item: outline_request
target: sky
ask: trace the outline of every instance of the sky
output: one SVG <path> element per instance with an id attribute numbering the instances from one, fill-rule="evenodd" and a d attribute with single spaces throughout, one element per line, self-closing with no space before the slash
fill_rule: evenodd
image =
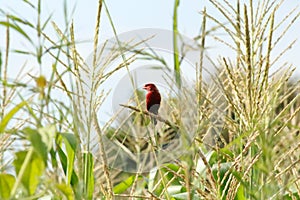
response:
<path id="1" fill-rule="evenodd" d="M 119 35 L 132 31 L 146 28 L 172 31 L 172 21 L 174 0 L 153 0 L 149 1 L 139 0 L 107 0 L 107 6 L 117 32 Z M 91 55 L 93 47 L 93 41 L 96 15 L 97 13 L 98 1 L 94 0 L 85 1 L 81 0 L 74 1 L 66 0 L 68 21 L 73 20 L 76 40 L 78 42 L 77 47 L 79 52 L 83 58 L 87 58 Z M 191 39 L 199 35 L 201 26 L 202 16 L 200 13 L 205 6 L 208 12 L 217 18 L 221 18 L 224 23 L 225 21 L 208 0 L 181 0 L 178 10 L 178 25 L 180 33 Z M 41 67 L 34 57 L 12 53 L 9 60 L 9 78 L 13 79 L 20 70 L 25 66 L 32 69 L 32 74 L 40 73 L 47 76 L 49 68 L 53 62 L 53 60 L 45 58 Z M 62 30 L 65 26 L 64 7 L 63 8 L 64 1 L 60 0 L 42 0 L 42 20 L 45 21 L 49 15 L 52 15 L 51 20 L 55 22 Z M 34 23 L 38 14 L 21 0 L 0 0 L 0 7 L 3 11 L 13 13 L 23 19 L 26 19 Z M 102 12 L 100 30 L 100 44 L 108 39 L 115 38 L 107 14 L 103 8 Z M 278 46 L 274 51 L 275 54 L 287 46 L 288 43 L 300 36 L 300 21 L 299 18 Z M 12 31 L 10 48 L 22 50 L 34 50 L 33 46 L 17 33 Z M 209 55 L 215 59 L 219 56 L 230 57 L 230 51 L 215 41 L 209 39 Z M 295 66 L 300 66 L 299 52 L 300 52 L 299 40 L 288 53 L 287 51 L 281 62 L 287 61 Z M 276 17 L 275 23 L 280 21 L 290 10 L 299 6 L 299 1 L 286 0 L 280 8 Z M 5 28 L 0 25 L 0 50 L 3 52 L 5 48 Z M 57 38 L 57 35 L 50 22 L 44 31 L 53 38 Z M 117 85 L 112 85 L 117 79 L 124 80 L 124 74 L 113 78 L 109 84 L 113 87 Z M 36 33 L 28 30 L 32 39 L 37 42 Z M 5 16 L 1 13 L 0 21 L 5 21 Z M 297 68 L 295 75 L 300 75 L 300 68 Z M 37 0 L 29 1 L 36 5 Z M 211 22 L 208 22 L 208 27 L 212 26 Z M 166 55 L 166 58 L 171 59 L 170 55 Z M 298 13 L 300 8 L 297 8 Z"/>
<path id="2" fill-rule="evenodd" d="M 154 0 L 150 1 L 132 0 L 121 1 L 119 0 L 108 0 L 107 4 L 109 11 L 116 29 L 117 33 L 122 33 L 143 28 L 158 28 L 172 30 L 173 0 Z M 68 14 L 68 18 L 74 20 L 76 39 L 89 42 L 89 45 L 92 45 L 98 1 L 94 0 L 86 1 L 81 0 L 73 1 L 67 0 Z M 205 6 L 208 12 L 217 18 L 221 16 L 212 6 L 208 0 L 181 0 L 178 10 L 178 21 L 180 33 L 192 38 L 198 35 L 200 29 L 202 17 L 200 13 Z M 42 1 L 42 16 L 45 20 L 52 13 L 52 19 L 59 27 L 63 28 L 65 23 L 64 21 L 63 0 L 49 0 L 47 1 Z M 34 22 L 36 19 L 36 15 L 31 8 L 20 0 L 12 0 L 10 1 L 0 0 L 0 8 L 5 11 L 16 13 L 24 18 Z M 102 13 L 100 33 L 100 41 L 113 37 L 113 33 L 104 9 Z M 300 5 L 298 1 L 286 0 L 281 8 L 279 9 L 277 17 L 281 18 L 290 10 Z M 295 37 L 300 33 L 299 19 L 289 33 L 286 38 Z M 16 35 L 11 48 L 15 46 L 23 46 L 22 41 L 17 38 L 20 37 Z M 50 23 L 46 29 L 47 33 L 51 33 L 55 34 Z M 2 50 L 4 49 L 3 40 L 6 39 L 2 36 L 0 46 Z M 84 48 L 91 48 L 87 46 L 83 47 L 82 55 L 87 54 Z M 2 26 L 0 34 L 4 34 Z M 1 15 L 1 21 L 6 18 Z M 294 47 L 300 49 L 299 44 Z M 31 1 L 33 4 L 38 1 Z M 294 58 L 296 61 L 296 55 Z M 296 62 L 298 65 L 300 62 Z"/>

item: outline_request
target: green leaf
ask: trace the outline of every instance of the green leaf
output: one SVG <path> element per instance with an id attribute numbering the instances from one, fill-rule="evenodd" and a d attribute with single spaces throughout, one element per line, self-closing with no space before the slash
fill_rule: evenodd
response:
<path id="1" fill-rule="evenodd" d="M 124 192 L 129 188 L 131 187 L 134 182 L 135 179 L 135 175 L 133 175 L 129 177 L 128 178 L 117 185 L 113 188 L 113 192 L 116 194 L 120 194 Z"/>
<path id="2" fill-rule="evenodd" d="M 13 24 L 5 21 L 0 21 L 0 25 L 8 26 L 20 33 L 22 35 L 32 43 L 32 42 L 31 38 L 27 35 L 25 31 L 18 26 L 17 24 Z"/>
<path id="3" fill-rule="evenodd" d="M 67 157 L 61 148 L 62 147 L 58 147 L 57 150 L 58 154 L 60 158 L 61 164 L 65 174 L 67 174 L 68 166 L 68 159 Z M 70 182 L 72 186 L 75 186 L 78 182 L 78 178 L 75 172 L 74 171 L 73 169 L 72 173 L 71 180 Z"/>
<path id="4" fill-rule="evenodd" d="M 222 180 L 225 175 L 226 175 L 227 171 L 231 168 L 232 164 L 231 162 L 227 162 L 227 163 L 214 164 L 212 167 L 212 172 L 215 179 L 216 180 L 218 179 L 218 175 L 220 176 L 220 180 Z"/>
<path id="5" fill-rule="evenodd" d="M 38 131 L 41 136 L 41 138 L 43 142 L 46 146 L 47 147 L 47 151 L 50 151 L 51 147 L 52 149 L 53 141 L 54 137 L 55 139 L 56 134 L 56 130 L 55 125 L 49 125 L 38 129 Z"/>
<path id="6" fill-rule="evenodd" d="M 12 51 L 12 52 L 26 55 L 34 55 L 34 53 L 22 50 L 16 49 L 10 51 Z"/>
<path id="7" fill-rule="evenodd" d="M 295 193 L 287 194 L 283 196 L 283 200 L 299 200 L 300 198 L 299 194 L 296 192 Z"/>
<path id="8" fill-rule="evenodd" d="M 72 189 L 69 185 L 63 184 L 57 184 L 56 187 L 58 189 L 63 193 L 68 200 L 73 200 L 74 198 L 74 194 Z"/>
<path id="9" fill-rule="evenodd" d="M 67 133 L 61 133 L 62 136 L 65 142 L 67 141 L 70 145 L 74 152 L 75 152 L 78 144 L 75 136 L 73 135 L 75 134 Z"/>
<path id="10" fill-rule="evenodd" d="M 27 127 L 22 130 L 22 132 L 26 135 L 28 139 L 31 143 L 35 150 L 37 154 L 39 154 L 42 158 L 46 166 L 47 163 L 48 153 L 51 149 L 53 145 L 53 139 L 55 138 L 56 130 L 54 125 L 50 125 L 38 129 L 34 129 Z"/>
<path id="11" fill-rule="evenodd" d="M 246 198 L 244 194 L 244 188 L 241 184 L 238 189 L 237 193 L 235 197 L 235 200 L 246 200 Z"/>
<path id="12" fill-rule="evenodd" d="M 36 48 L 36 57 L 39 64 L 41 64 L 42 60 L 43 51 L 41 50 L 43 50 L 42 47 L 43 46 L 40 46 Z"/>
<path id="13" fill-rule="evenodd" d="M 35 9 L 36 9 L 35 5 L 30 2 L 29 0 L 24 0 L 22 1 L 28 4 L 28 5 Z"/>
<path id="14" fill-rule="evenodd" d="M 291 185 L 290 188 L 289 186 L 287 191 L 286 189 L 285 195 L 281 198 L 284 200 L 300 200 L 300 195 L 299 197 L 298 189 L 296 185 L 297 184 L 295 184 Z"/>
<path id="15" fill-rule="evenodd" d="M 45 169 L 45 165 L 43 160 L 37 153 L 33 151 L 33 152 L 30 157 L 29 156 L 29 162 L 23 162 L 28 158 L 27 156 L 29 155 L 30 151 L 21 151 L 16 153 L 16 158 L 13 163 L 15 167 L 16 171 L 18 175 L 24 164 L 27 164 L 26 168 L 23 172 L 21 179 L 21 182 L 27 191 L 29 195 L 30 195 L 34 194 L 39 183 L 40 178 L 42 175 Z"/>
<path id="16" fill-rule="evenodd" d="M 172 163 L 169 163 L 165 165 L 166 167 L 174 171 L 178 172 L 178 171 L 180 168 L 180 166 Z"/>
<path id="17" fill-rule="evenodd" d="M 69 133 L 63 133 L 61 134 L 64 142 L 67 155 L 66 172 L 67 180 L 67 184 L 70 184 L 73 172 L 74 161 L 75 157 L 75 153 L 77 145 L 77 141 L 74 135 Z"/>
<path id="18" fill-rule="evenodd" d="M 28 21 L 25 21 L 25 20 L 13 15 L 8 15 L 8 17 L 14 21 L 22 23 L 22 24 L 30 26 L 31 28 L 35 28 L 33 27 L 35 26 Z"/>
<path id="19" fill-rule="evenodd" d="M 93 199 L 94 185 L 94 174 L 93 172 L 94 168 L 93 155 L 89 152 L 85 153 L 83 155 L 85 166 L 85 170 L 84 174 L 85 180 L 86 194 L 88 198 L 89 199 Z"/>
<path id="20" fill-rule="evenodd" d="M 42 140 L 41 134 L 38 131 L 38 130 L 27 127 L 22 130 L 22 131 L 26 136 L 31 143 L 36 153 L 41 157 L 45 164 L 47 163 L 47 147 L 45 143 Z"/>
<path id="21" fill-rule="evenodd" d="M 170 181 L 172 181 L 171 185 L 176 185 L 180 184 L 181 178 L 176 175 L 175 176 L 173 172 L 171 171 L 173 171 L 179 174 L 183 174 L 183 171 L 181 170 L 179 165 L 171 163 L 166 164 L 162 169 L 159 170 L 165 174 L 164 176 L 165 180 Z M 164 187 L 163 184 L 162 186 Z"/>
<path id="22" fill-rule="evenodd" d="M 8 123 L 13 117 L 23 106 L 27 105 L 27 103 L 25 100 L 23 101 L 17 105 L 6 114 L 3 118 L 3 119 L 0 124 L 0 134 L 4 132 Z"/>
<path id="23" fill-rule="evenodd" d="M 51 19 L 53 15 L 54 14 L 50 14 L 46 20 L 45 21 L 42 27 L 41 28 L 42 32 L 44 30 Z"/>
<path id="24" fill-rule="evenodd" d="M 9 199 L 12 188 L 15 182 L 15 177 L 13 175 L 7 174 L 0 174 L 0 198 L 3 199 Z"/>
<path id="25" fill-rule="evenodd" d="M 52 148 L 49 153 L 50 153 L 52 167 L 55 168 L 59 167 L 58 166 L 57 152 L 56 149 L 54 149 Z"/>
<path id="26" fill-rule="evenodd" d="M 233 173 L 228 173 L 229 170 L 231 170 L 232 164 L 231 162 L 227 162 L 227 163 L 214 164 L 212 167 L 212 173 L 215 180 L 219 180 L 221 181 L 217 184 L 220 184 L 220 193 L 223 194 L 224 192 L 225 196 L 226 196 L 228 192 L 228 188 L 226 186 L 230 183 L 227 181 L 231 181 L 231 179 L 229 179 L 229 176 Z M 225 199 L 224 197 L 223 199 Z"/>
<path id="27" fill-rule="evenodd" d="M 66 175 L 67 168 L 67 166 L 68 160 L 67 162 L 67 157 L 61 147 L 58 147 L 57 150 L 59 156 L 62 166 L 63 169 Z"/>
<path id="28" fill-rule="evenodd" d="M 208 162 L 209 162 L 210 166 L 214 166 L 213 165 L 221 162 L 222 163 L 226 163 L 228 159 L 228 157 L 232 157 L 233 155 L 231 151 L 227 149 L 224 148 L 219 151 L 221 152 L 212 151 L 210 156 L 210 153 L 209 153 L 205 155 Z"/>

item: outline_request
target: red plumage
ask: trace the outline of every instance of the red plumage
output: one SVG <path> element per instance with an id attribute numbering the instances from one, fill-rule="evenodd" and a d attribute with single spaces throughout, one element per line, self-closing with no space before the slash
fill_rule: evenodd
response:
<path id="1" fill-rule="evenodd" d="M 157 115 L 160 105 L 161 100 L 161 96 L 156 86 L 152 83 L 148 83 L 142 88 L 146 90 L 147 90 L 148 93 L 146 95 L 146 107 L 148 111 L 152 113 Z M 152 118 L 153 123 L 156 124 L 157 122 L 155 118 Z"/>

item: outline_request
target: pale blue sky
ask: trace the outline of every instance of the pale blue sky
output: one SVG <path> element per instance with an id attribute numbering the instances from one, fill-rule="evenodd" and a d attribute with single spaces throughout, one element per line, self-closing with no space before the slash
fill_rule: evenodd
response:
<path id="1" fill-rule="evenodd" d="M 172 30 L 173 0 L 153 0 L 149 1 L 137 0 L 110 0 L 106 2 L 118 33 L 129 31 L 142 28 L 159 28 Z M 91 41 L 80 46 L 82 55 L 89 55 L 88 51 L 92 46 L 92 42 L 94 31 L 97 6 L 98 1 L 94 0 L 85 1 L 81 0 L 75 1 L 67 1 L 68 6 L 69 18 L 74 20 L 75 26 L 75 33 L 78 40 Z M 207 11 L 217 17 L 220 16 L 207 0 L 181 0 L 179 11 L 179 28 L 181 33 L 191 38 L 196 36 L 199 32 L 202 17 L 199 13 L 206 5 Z M 34 22 L 36 18 L 36 13 L 28 6 L 20 0 L 12 0 L 8 1 L 0 0 L 0 8 L 6 11 L 10 11 L 18 13 L 21 17 Z M 44 0 L 42 3 L 42 10 L 44 21 L 49 14 L 53 13 L 52 20 L 56 22 L 60 27 L 64 27 L 63 4 L 63 0 Z M 111 27 L 109 25 L 105 11 L 103 9 L 101 21 L 101 35 L 100 40 L 102 41 L 113 36 Z M 300 35 L 300 22 L 298 20 L 281 44 L 282 48 L 290 41 Z M 285 2 L 279 11 L 277 17 L 282 18 L 288 11 L 297 6 L 299 6 L 299 2 L 290 0 Z M 11 42 L 11 48 L 30 48 L 19 35 L 13 34 Z M 295 46 L 293 52 L 289 52 L 286 56 L 287 60 L 299 66 L 300 62 L 297 55 L 300 50 L 300 46 L 298 42 Z M 207 44 L 216 49 L 219 54 L 226 53 L 217 48 L 217 44 Z M 1 36 L 0 41 L 0 47 L 3 52 L 5 38 Z M 48 34 L 55 34 L 51 25 L 49 24 L 47 31 Z M 4 35 L 4 28 L 0 27 L 0 34 Z M 71 17 L 71 10 L 75 8 L 74 14 Z M 37 34 L 33 32 L 33 37 Z M 5 19 L 2 15 L 1 20 Z M 28 60 L 28 57 L 22 59 Z M 36 0 L 31 2 L 37 2 Z"/>

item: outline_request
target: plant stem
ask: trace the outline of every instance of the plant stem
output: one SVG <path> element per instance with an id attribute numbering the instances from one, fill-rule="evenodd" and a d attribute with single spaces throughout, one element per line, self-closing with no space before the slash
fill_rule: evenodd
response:
<path id="1" fill-rule="evenodd" d="M 178 36 L 178 32 L 177 17 L 177 9 L 179 5 L 179 1 L 181 0 L 175 0 L 173 15 L 173 53 L 174 61 L 175 79 L 176 83 L 179 88 L 181 88 L 181 77 L 180 70 L 179 53 L 177 40 Z"/>

